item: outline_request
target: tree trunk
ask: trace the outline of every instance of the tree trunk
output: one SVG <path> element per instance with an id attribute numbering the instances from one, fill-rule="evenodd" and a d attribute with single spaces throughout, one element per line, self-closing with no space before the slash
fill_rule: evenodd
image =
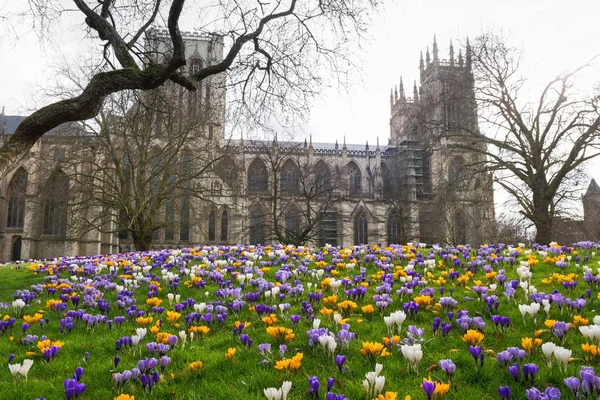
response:
<path id="1" fill-rule="evenodd" d="M 134 245 L 136 251 L 148 251 L 150 247 L 152 237 L 151 235 L 144 232 L 143 233 L 133 232 L 132 233 L 132 237 Z"/>
<path id="2" fill-rule="evenodd" d="M 540 204 L 536 204 L 536 208 L 534 211 L 535 217 L 533 221 L 536 228 L 536 236 L 535 241 L 539 244 L 543 244 L 547 245 L 552 241 L 553 229 L 553 217 L 549 210 L 550 201 L 544 201 Z"/>

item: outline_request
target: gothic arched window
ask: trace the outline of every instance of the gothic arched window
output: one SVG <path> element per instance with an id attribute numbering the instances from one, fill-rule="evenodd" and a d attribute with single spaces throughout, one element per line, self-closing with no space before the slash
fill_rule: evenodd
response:
<path id="1" fill-rule="evenodd" d="M 357 214 L 354 220 L 354 244 L 358 245 L 359 244 L 368 244 L 368 223 L 366 214 L 363 212 Z"/>
<path id="2" fill-rule="evenodd" d="M 392 212 L 388 218 L 387 227 L 387 238 L 388 244 L 402 244 L 406 242 L 402 217 L 398 212 Z"/>
<path id="3" fill-rule="evenodd" d="M 214 210 L 211 210 L 209 214 L 208 223 L 208 241 L 215 241 L 216 237 L 216 215 Z"/>
<path id="4" fill-rule="evenodd" d="M 237 169 L 235 161 L 229 157 L 225 157 L 218 165 L 218 172 L 217 170 L 218 175 L 223 182 L 231 188 L 232 188 L 237 179 Z"/>
<path id="5" fill-rule="evenodd" d="M 300 212 L 297 207 L 293 206 L 286 212 L 284 221 L 285 225 L 285 231 L 286 237 L 288 241 L 295 240 L 300 236 L 301 224 Z"/>
<path id="6" fill-rule="evenodd" d="M 265 224 L 266 220 L 264 211 L 260 206 L 256 205 L 250 209 L 250 226 L 249 224 L 250 231 L 249 240 L 250 244 L 264 244 L 265 240 Z"/>
<path id="7" fill-rule="evenodd" d="M 314 192 L 317 194 L 323 193 L 323 192 L 331 189 L 331 172 L 329 167 L 323 160 L 319 160 L 315 165 L 314 169 L 315 179 L 315 188 Z"/>
<path id="8" fill-rule="evenodd" d="M 268 172 L 265 163 L 261 159 L 257 158 L 253 160 L 248 169 L 248 191 L 254 193 L 263 193 L 268 191 Z"/>
<path id="9" fill-rule="evenodd" d="M 24 224 L 25 205 L 28 180 L 28 175 L 24 168 L 20 168 L 13 177 L 9 187 L 8 200 L 7 220 L 6 227 L 9 228 L 23 228 Z"/>
<path id="10" fill-rule="evenodd" d="M 45 187 L 43 207 L 44 216 L 43 221 L 43 234 L 49 235 L 66 236 L 67 224 L 67 217 L 69 194 L 69 180 L 66 174 L 59 170 L 51 175 L 49 180 Z"/>
<path id="11" fill-rule="evenodd" d="M 361 185 L 362 175 L 360 170 L 357 164 L 353 162 L 348 163 L 349 186 L 349 191 L 350 195 L 361 195 Z"/>
<path id="12" fill-rule="evenodd" d="M 190 196 L 188 195 L 183 197 L 181 201 L 180 218 L 180 224 L 179 241 L 190 241 Z"/>
<path id="13" fill-rule="evenodd" d="M 455 216 L 455 225 L 454 229 L 455 237 L 455 244 L 463 244 L 467 243 L 467 221 L 465 215 L 462 211 L 458 211 Z"/>
<path id="14" fill-rule="evenodd" d="M 228 239 L 228 214 L 227 210 L 222 211 L 221 219 L 221 223 L 220 240 L 225 243 Z"/>
<path id="15" fill-rule="evenodd" d="M 320 215 L 319 246 L 323 246 L 329 244 L 333 246 L 337 246 L 338 236 L 337 230 L 338 220 L 337 210 L 331 210 L 326 212 L 325 212 Z"/>
<path id="16" fill-rule="evenodd" d="M 454 156 L 451 161 L 448 168 L 448 179 L 449 183 L 459 183 L 466 178 L 466 173 L 465 164 L 463 158 L 459 156 Z"/>
<path id="17" fill-rule="evenodd" d="M 202 106 L 202 89 L 203 81 L 199 80 L 196 85 L 197 85 L 197 90 L 193 92 L 188 92 L 188 104 L 190 115 L 194 118 L 200 114 L 200 110 Z M 190 76 L 196 74 L 202 70 L 204 66 L 204 64 L 202 60 L 198 58 L 194 58 L 189 61 L 189 72 Z"/>
<path id="18" fill-rule="evenodd" d="M 174 200 L 170 199 L 166 201 L 165 208 L 165 217 L 166 221 L 165 234 L 165 240 L 170 241 L 174 240 L 174 236 L 175 212 L 175 205 Z"/>
<path id="19" fill-rule="evenodd" d="M 383 194 L 384 198 L 389 199 L 393 197 L 395 193 L 394 194 L 394 189 L 392 172 L 388 166 L 385 163 L 381 163 L 381 172 L 383 183 Z M 397 192 L 396 195 L 400 195 Z"/>
<path id="20" fill-rule="evenodd" d="M 299 174 L 300 174 L 298 166 L 293 160 L 289 159 L 283 164 L 280 175 L 280 187 L 281 191 L 290 193 L 294 193 L 298 192 L 299 188 Z"/>

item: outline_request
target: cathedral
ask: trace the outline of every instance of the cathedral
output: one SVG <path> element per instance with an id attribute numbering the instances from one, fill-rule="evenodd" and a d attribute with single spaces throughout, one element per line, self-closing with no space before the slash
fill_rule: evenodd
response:
<path id="1" fill-rule="evenodd" d="M 181 146 L 192 162 L 195 154 L 212 154 L 217 162 L 182 188 L 203 188 L 202 196 L 184 196 L 167 200 L 152 217 L 161 222 L 152 228 L 147 248 L 186 247 L 202 244 L 220 245 L 241 243 L 260 244 L 283 242 L 299 245 L 342 246 L 415 242 L 424 243 L 485 243 L 494 239 L 495 223 L 492 178 L 488 173 L 472 171 L 470 167 L 483 160 L 477 152 L 457 152 L 448 132 L 461 129 L 478 130 L 469 44 L 455 53 L 452 42 L 444 59 L 434 38 L 432 50 L 422 54 L 419 65 L 420 80 L 412 84 L 412 97 L 408 96 L 402 80 L 391 90 L 389 132 L 387 143 L 320 143 L 309 138 L 300 141 L 254 140 L 247 136 L 234 140 L 228 138 L 225 118 L 226 100 L 226 76 L 217 75 L 199 84 L 197 92 L 187 94 L 171 83 L 163 89 L 171 95 L 178 114 L 204 112 L 193 142 Z M 47 258 L 69 255 L 90 255 L 134 250 L 140 246 L 129 229 L 134 221 L 122 216 L 123 205 L 111 207 L 90 201 L 92 210 L 83 211 L 75 205 L 83 203 L 69 171 L 89 170 L 111 161 L 91 154 L 86 161 L 74 166 L 71 162 L 80 152 L 74 144 L 89 128 L 82 122 L 56 128 L 43 137 L 31 150 L 27 157 L 0 181 L 0 261 Z M 180 73 L 189 73 L 223 59 L 223 40 L 209 35 L 185 33 L 187 65 Z M 0 116 L 0 142 L 12 134 L 25 117 L 5 115 Z M 153 30 L 147 33 L 146 44 L 157 56 L 165 51 L 165 31 Z M 158 142 L 174 127 L 158 114 L 147 128 Z M 73 227 L 88 214 L 99 215 L 103 208 L 109 208 L 98 227 L 84 232 Z M 94 157 L 102 159 L 96 164 L 88 161 Z M 382 132 L 373 132 L 371 137 L 384 136 Z"/>

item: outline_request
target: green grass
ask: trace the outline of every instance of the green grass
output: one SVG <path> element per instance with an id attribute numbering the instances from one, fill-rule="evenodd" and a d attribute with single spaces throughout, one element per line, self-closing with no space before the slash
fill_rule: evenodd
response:
<path id="1" fill-rule="evenodd" d="M 19 265 L 11 264 L 0 266 L 0 302 L 5 302 L 12 301 L 15 290 L 22 289 L 27 289 L 32 285 L 42 282 L 44 278 L 42 275 L 35 275 L 22 264 Z"/>
<path id="2" fill-rule="evenodd" d="M 297 336 L 288 346 L 286 358 L 302 351 L 304 355 L 301 370 L 293 372 L 276 371 L 272 363 L 279 359 L 276 343 L 266 333 L 264 323 L 245 307 L 238 317 L 230 313 L 224 328 L 213 326 L 207 336 L 198 338 L 183 348 L 180 343 L 168 353 L 172 361 L 151 393 L 145 393 L 139 382 L 127 385 L 123 391 L 140 399 L 265 399 L 263 389 L 272 386 L 279 387 L 285 379 L 293 382 L 289 399 L 309 399 L 307 377 L 317 375 L 322 383 L 320 399 L 324 397 L 327 377 L 336 377 L 334 392 L 344 394 L 351 399 L 365 399 L 361 381 L 374 366 L 360 354 L 361 341 L 381 341 L 387 332 L 382 316 L 376 312 L 371 322 L 360 313 L 360 306 L 373 303 L 372 298 L 377 282 L 373 281 L 369 292 L 349 320 L 351 330 L 359 336 L 346 350 L 339 347 L 336 353 L 347 355 L 346 371 L 339 373 L 331 355 L 326 354 L 322 348 L 310 349 L 305 331 L 312 326 L 304 317 L 298 326 L 293 326 L 288 316 L 299 313 L 302 300 L 307 300 L 307 289 L 299 302 L 286 298 L 292 308 L 276 325 L 292 328 Z M 452 287 L 460 309 L 469 310 L 469 316 L 482 316 L 487 324 L 482 346 L 486 352 L 484 368 L 478 370 L 455 324 L 446 339 L 432 334 L 431 324 L 435 315 L 447 321 L 446 313 L 432 307 L 421 311 L 415 320 L 406 320 L 403 325 L 403 337 L 409 324 L 425 329 L 420 375 L 408 371 L 406 362 L 394 348 L 391 356 L 380 360 L 386 380 L 384 391 L 395 391 L 401 399 L 408 394 L 414 399 L 426 399 L 420 387 L 423 376 L 446 382 L 443 372 L 435 367 L 439 360 L 449 358 L 458 366 L 447 399 L 496 399 L 498 386 L 509 385 L 516 399 L 524 399 L 525 381 L 514 382 L 506 370 L 495 361 L 495 354 L 511 346 L 521 347 L 521 337 L 533 337 L 537 330 L 544 329 L 545 313 L 540 309 L 535 325 L 530 318 L 522 319 L 516 304 L 527 302 L 522 289 L 517 290 L 516 299 L 509 303 L 498 288 L 497 293 L 501 304 L 497 313 L 511 318 L 511 327 L 502 335 L 496 335 L 492 322 L 474 293 L 447 281 L 445 296 Z M 0 381 L 7 382 L 0 393 L 0 399 L 31 399 L 44 396 L 48 399 L 64 398 L 63 380 L 71 377 L 77 366 L 86 368 L 82 380 L 87 386 L 82 399 L 111 399 L 119 394 L 112 380 L 112 373 L 134 368 L 140 358 L 151 357 L 144 344 L 154 340 L 150 331 L 137 349 L 115 351 L 115 343 L 120 337 L 133 335 L 138 324 L 127 322 L 122 326 L 110 329 L 104 325 L 89 330 L 79 321 L 71 333 L 60 334 L 59 321 L 63 315 L 53 311 L 44 311 L 49 324 L 32 326 L 28 333 L 63 341 L 64 345 L 55 359 L 47 364 L 39 355 L 27 356 L 28 351 L 39 353 L 35 345 L 27 347 L 20 344 L 22 319 L 18 319 L 12 332 L 0 336 L 0 357 L 16 354 L 13 364 L 31 356 L 35 361 L 27 382 L 19 378 L 13 379 L 6 367 L 0 367 Z M 579 374 L 580 365 L 590 365 L 583 361 L 583 336 L 575 329 L 570 329 L 563 346 L 573 350 L 573 360 L 569 365 L 567 374 L 546 367 L 539 349 L 527 357 L 525 362 L 534 362 L 541 367 L 535 381 L 542 391 L 546 386 L 555 386 L 563 390 L 563 398 L 569 398 L 562 382 L 565 377 Z M 582 280 L 582 271 L 571 262 L 564 273 L 579 273 L 579 285 L 571 292 L 556 283 L 549 285 L 541 282 L 553 272 L 560 272 L 556 266 L 541 262 L 533 267 L 533 284 L 539 291 L 548 293 L 554 289 L 572 298 L 582 295 L 588 287 Z M 11 301 L 15 289 L 23 289 L 43 281 L 44 274 L 36 275 L 24 268 L 17 270 L 3 266 L 0 284 L 0 301 Z M 177 291 L 183 299 L 192 298 L 199 302 L 206 302 L 205 291 L 210 292 L 208 301 L 214 300 L 217 284 L 205 278 L 207 288 L 193 289 L 181 285 Z M 244 331 L 254 341 L 251 349 L 244 348 L 232 331 L 236 320 L 252 322 Z M 31 315 L 39 309 L 45 310 L 46 301 L 58 298 L 58 294 L 45 293 L 38 297 L 26 314 Z M 581 314 L 592 321 L 598 310 L 597 290 L 594 286 L 592 299 Z M 263 357 L 256 351 L 259 343 L 272 343 L 273 351 L 270 362 L 262 366 Z M 105 291 L 104 298 L 113 307 L 108 314 L 109 319 L 126 313 L 116 307 L 114 291 Z M 135 295 L 139 309 L 146 310 L 147 284 L 142 284 Z M 551 319 L 573 322 L 573 315 L 552 308 Z M 337 331 L 332 320 L 319 315 L 320 306 L 313 306 L 316 315 L 322 319 L 321 326 Z M 159 298 L 163 300 L 162 306 L 169 310 L 167 283 L 163 283 Z M 393 294 L 394 302 L 382 315 L 402 308 L 402 300 Z M 201 370 L 191 373 L 186 369 L 189 363 L 198 360 L 205 364 Z M 161 331 L 175 334 L 180 330 L 166 322 L 166 310 Z M 501 265 L 507 272 L 508 279 L 518 279 L 515 266 Z M 546 341 L 559 342 L 550 331 L 544 331 L 539 337 Z M 231 361 L 224 356 L 230 346 L 238 349 Z M 277 268 L 271 268 L 264 278 L 274 282 Z M 378 270 L 372 263 L 367 263 L 367 279 Z M 480 269 L 467 286 L 472 286 L 474 279 L 486 280 Z M 430 281 L 429 287 L 436 287 L 435 303 L 439 298 L 438 285 Z M 113 359 L 117 354 L 121 359 L 120 364 L 114 369 Z M 69 278 L 67 271 L 61 271 L 60 278 Z M 89 361 L 83 361 L 86 351 L 90 354 Z M 443 270 L 437 269 L 433 272 L 437 278 Z M 346 299 L 340 288 L 339 301 Z M 465 296 L 472 297 L 473 301 L 462 301 Z M 98 310 L 85 309 L 92 314 L 98 314 Z M 395 264 L 406 265 L 405 261 L 396 260 Z M 397 281 L 392 292 L 402 286 Z M 159 269 L 155 268 L 150 272 L 160 275 Z M 597 264 L 598 256 L 588 264 Z"/>

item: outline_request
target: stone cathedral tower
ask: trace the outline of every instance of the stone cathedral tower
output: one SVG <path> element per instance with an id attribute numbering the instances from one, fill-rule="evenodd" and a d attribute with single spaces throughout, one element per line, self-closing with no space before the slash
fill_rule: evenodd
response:
<path id="1" fill-rule="evenodd" d="M 422 204 L 419 211 L 419 226 L 423 240 L 441 240 L 450 243 L 484 242 L 491 239 L 494 231 L 494 212 L 492 178 L 489 174 L 476 171 L 476 167 L 484 158 L 474 147 L 473 151 L 462 149 L 457 151 L 457 145 L 473 143 L 461 143 L 461 134 L 479 132 L 474 91 L 474 80 L 471 68 L 471 48 L 467 39 L 464 56 L 461 48 L 456 55 L 451 41 L 447 60 L 440 58 L 437 42 L 434 35 L 432 52 L 427 48 L 425 58 L 421 55 L 419 67 L 420 73 L 420 82 L 413 82 L 413 97 L 406 97 L 402 78 L 399 86 L 392 90 L 390 97 L 391 114 L 390 121 L 390 145 L 416 149 L 420 156 L 412 166 L 417 198 Z"/>

